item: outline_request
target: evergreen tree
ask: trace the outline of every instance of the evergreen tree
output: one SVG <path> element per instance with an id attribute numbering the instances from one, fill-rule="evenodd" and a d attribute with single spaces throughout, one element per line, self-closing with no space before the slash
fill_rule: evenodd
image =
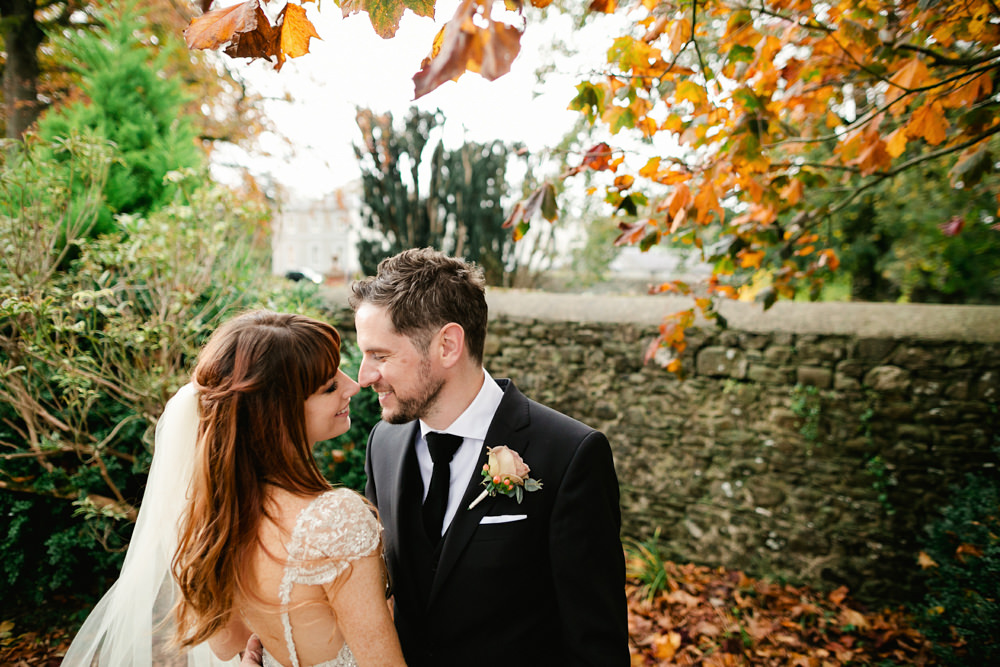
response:
<path id="1" fill-rule="evenodd" d="M 39 135 L 49 141 L 68 137 L 74 133 L 92 135 L 113 142 L 115 153 L 103 193 L 105 202 L 94 229 L 94 235 L 110 230 L 116 214 L 144 215 L 167 204 L 175 193 L 175 186 L 164 177 L 171 171 L 196 168 L 204 163 L 204 155 L 198 146 L 190 117 L 182 112 L 186 101 L 180 83 L 165 74 L 164 66 L 171 50 L 182 46 L 175 40 L 149 39 L 150 31 L 143 13 L 128 5 L 114 13 L 108 12 L 102 29 L 83 32 L 58 42 L 58 47 L 66 52 L 66 60 L 80 77 L 80 91 L 84 97 L 64 107 L 51 110 L 39 122 Z"/>
<path id="2" fill-rule="evenodd" d="M 380 260 L 411 247 L 433 247 L 478 263 L 483 267 L 489 284 L 506 284 L 518 267 L 511 233 L 502 227 L 505 218 L 503 200 L 507 195 L 506 169 L 513 149 L 499 141 L 483 144 L 470 142 L 453 151 L 446 150 L 440 141 L 433 147 L 428 165 L 424 162 L 431 133 L 445 122 L 440 112 L 432 114 L 411 109 L 400 132 L 394 128 L 391 114 L 376 115 L 368 109 L 359 111 L 357 119 L 365 144 L 354 148 L 362 170 L 363 201 L 362 218 L 366 233 L 359 244 L 359 256 L 363 272 L 373 275 Z M 421 190 L 421 176 L 429 171 L 429 185 L 425 195 Z"/>

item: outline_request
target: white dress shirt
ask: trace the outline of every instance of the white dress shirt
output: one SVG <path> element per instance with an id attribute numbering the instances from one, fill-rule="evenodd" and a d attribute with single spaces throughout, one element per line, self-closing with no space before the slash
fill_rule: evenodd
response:
<path id="1" fill-rule="evenodd" d="M 442 536 L 458 511 L 466 488 L 475 471 L 487 432 L 503 396 L 503 391 L 484 368 L 484 382 L 477 396 L 464 412 L 449 426 L 439 432 L 461 436 L 463 441 L 450 462 L 450 482 L 447 507 L 442 524 Z M 425 499 L 429 487 L 433 466 L 425 436 L 428 431 L 436 431 L 420 420 L 420 437 L 416 444 L 416 454 L 424 488 L 423 495 Z"/>

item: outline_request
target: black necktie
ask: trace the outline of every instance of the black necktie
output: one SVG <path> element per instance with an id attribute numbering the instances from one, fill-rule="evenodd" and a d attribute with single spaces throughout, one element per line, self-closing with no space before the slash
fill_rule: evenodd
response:
<path id="1" fill-rule="evenodd" d="M 441 537 L 444 516 L 447 508 L 450 479 L 450 461 L 463 441 L 462 437 L 457 435 L 435 432 L 428 432 L 426 436 L 428 447 L 433 463 L 433 468 L 428 492 L 423 504 L 423 518 L 425 530 L 432 545 L 436 545 Z"/>

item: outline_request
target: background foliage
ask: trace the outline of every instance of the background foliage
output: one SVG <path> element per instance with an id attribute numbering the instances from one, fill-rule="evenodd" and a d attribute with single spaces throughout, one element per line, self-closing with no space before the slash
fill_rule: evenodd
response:
<path id="1" fill-rule="evenodd" d="M 928 526 L 921 562 L 928 573 L 928 593 L 919 609 L 921 625 L 928 637 L 936 642 L 938 652 L 945 663 L 951 665 L 990 664 L 1000 652 L 1000 526 L 1000 478 L 992 470 L 979 475 L 968 475 L 965 484 L 953 488 L 949 505 L 943 509 L 940 518 Z"/>
<path id="2" fill-rule="evenodd" d="M 117 573 L 141 497 L 151 455 L 153 426 L 167 399 L 184 383 L 200 346 L 220 322 L 251 306 L 318 314 L 318 296 L 277 283 L 270 273 L 269 212 L 253 192 L 236 192 L 212 184 L 176 82 L 166 75 L 170 43 L 156 49 L 144 14 L 109 14 L 107 23 L 65 44 L 67 62 L 74 62 L 85 96 L 43 118 L 39 133 L 4 145 L 0 172 L 0 366 L 0 592 L 5 612 L 34 623 L 66 622 L 65 615 L 81 614 Z"/>
<path id="3" fill-rule="evenodd" d="M 425 112 L 413 107 L 400 126 L 395 125 L 392 113 L 377 114 L 368 109 L 358 110 L 357 119 L 363 142 L 354 148 L 362 173 L 362 237 L 357 246 L 362 272 L 373 276 L 380 260 L 412 247 L 433 247 L 482 265 L 489 285 L 513 286 L 529 282 L 539 260 L 547 254 L 551 233 L 517 244 L 505 225 L 504 207 L 515 197 L 512 172 L 529 167 L 518 146 L 510 146 L 499 140 L 487 143 L 466 142 L 457 149 L 447 149 L 437 135 L 446 121 L 441 112 Z"/>

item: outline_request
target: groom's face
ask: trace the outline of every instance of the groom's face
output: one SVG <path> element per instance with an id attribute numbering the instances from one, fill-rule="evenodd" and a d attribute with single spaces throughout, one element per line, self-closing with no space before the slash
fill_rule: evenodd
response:
<path id="1" fill-rule="evenodd" d="M 372 387 L 378 394 L 383 419 L 389 423 L 400 424 L 427 417 L 434 406 L 444 384 L 440 371 L 429 356 L 418 349 L 409 337 L 397 333 L 385 308 L 365 303 L 356 310 L 355 321 L 358 343 L 363 355 L 358 375 L 358 381 L 362 387 Z"/>

